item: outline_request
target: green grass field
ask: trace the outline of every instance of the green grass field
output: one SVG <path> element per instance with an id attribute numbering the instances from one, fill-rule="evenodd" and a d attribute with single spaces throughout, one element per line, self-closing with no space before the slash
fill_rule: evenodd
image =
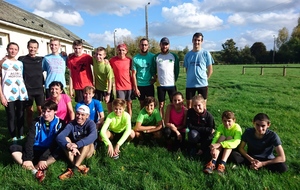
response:
<path id="1" fill-rule="evenodd" d="M 1 116 L 0 121 L 0 189 L 99 189 L 176 189 L 259 189 L 269 190 L 278 189 L 300 189 L 300 163 L 299 159 L 300 153 L 299 127 L 300 109 L 300 74 L 299 69 L 287 69 L 287 76 L 282 77 L 282 69 L 265 69 L 262 77 L 259 69 L 246 69 L 246 74 L 242 76 L 242 66 L 220 66 L 216 65 L 212 76 L 209 81 L 208 110 L 213 114 L 217 125 L 221 123 L 221 113 L 225 110 L 232 110 L 242 128 L 252 127 L 252 119 L 256 113 L 265 112 L 270 116 L 272 124 L 270 129 L 276 131 L 281 138 L 286 155 L 289 171 L 283 174 L 272 174 L 265 170 L 253 171 L 241 166 L 231 169 L 232 164 L 227 164 L 226 174 L 222 177 L 217 174 L 207 175 L 202 172 L 205 163 L 201 157 L 190 157 L 183 153 L 170 153 L 163 147 L 136 146 L 132 143 L 122 146 L 119 160 L 114 160 L 105 156 L 106 150 L 101 146 L 97 151 L 96 155 L 86 162 L 91 168 L 89 174 L 85 176 L 78 173 L 71 179 L 62 182 L 57 177 L 68 167 L 64 161 L 58 161 L 49 167 L 45 181 L 41 185 L 36 181 L 30 171 L 26 171 L 13 162 L 8 149 L 9 145 L 7 141 L 9 137 L 6 125 L 6 115 L 2 105 L 0 109 Z M 185 74 L 182 68 L 177 86 L 180 92 L 185 93 Z M 133 108 L 133 121 L 135 120 L 139 110 L 138 100 L 135 100 Z"/>

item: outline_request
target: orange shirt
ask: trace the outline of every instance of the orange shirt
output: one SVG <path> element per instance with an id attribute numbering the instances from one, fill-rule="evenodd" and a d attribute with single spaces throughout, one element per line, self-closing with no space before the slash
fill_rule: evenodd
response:
<path id="1" fill-rule="evenodd" d="M 130 58 L 126 57 L 123 59 L 120 58 L 116 56 L 110 59 L 110 63 L 114 73 L 115 79 L 116 90 L 132 90 L 131 75 L 130 73 L 132 60 Z"/>

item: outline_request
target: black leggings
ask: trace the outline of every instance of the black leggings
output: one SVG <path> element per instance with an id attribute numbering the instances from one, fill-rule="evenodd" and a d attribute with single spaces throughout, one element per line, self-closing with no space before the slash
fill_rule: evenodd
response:
<path id="1" fill-rule="evenodd" d="M 24 121 L 24 109 L 25 109 L 24 105 L 24 101 L 16 100 L 17 101 L 9 102 L 8 101 L 8 105 L 5 108 L 7 116 L 7 124 L 9 132 L 12 138 L 15 137 L 19 137 L 23 135 Z M 15 119 L 16 121 L 16 126 L 15 123 Z M 17 133 L 18 131 L 18 135 Z"/>

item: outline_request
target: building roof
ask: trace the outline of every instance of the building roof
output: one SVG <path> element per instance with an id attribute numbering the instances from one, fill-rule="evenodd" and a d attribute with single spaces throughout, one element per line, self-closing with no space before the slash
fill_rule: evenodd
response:
<path id="1" fill-rule="evenodd" d="M 13 24 L 31 29 L 37 31 L 55 36 L 59 37 L 60 38 L 68 40 L 73 41 L 77 39 L 82 39 L 64 27 L 57 24 L 41 17 L 32 13 L 26 11 L 2 0 L 0 0 L 0 20 Z M 83 40 L 84 45 L 89 46 L 92 48 L 92 46 Z"/>

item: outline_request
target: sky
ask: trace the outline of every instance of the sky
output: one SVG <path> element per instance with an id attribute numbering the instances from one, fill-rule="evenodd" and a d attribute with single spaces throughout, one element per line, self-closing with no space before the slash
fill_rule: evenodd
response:
<path id="1" fill-rule="evenodd" d="M 112 48 L 114 43 L 114 34 L 117 43 L 122 43 L 123 39 L 127 37 L 135 38 L 139 36 L 145 36 L 146 10 L 148 19 L 148 35 L 150 39 L 154 39 L 158 41 L 163 37 L 168 37 L 170 41 L 170 49 L 181 50 L 186 47 L 192 50 L 192 37 L 195 32 L 200 32 L 204 35 L 204 39 L 202 47 L 210 51 L 217 51 L 222 50 L 222 44 L 229 39 L 233 39 L 237 48 L 244 48 L 246 45 L 250 47 L 256 42 L 263 42 L 269 50 L 273 49 L 274 40 L 278 35 L 278 31 L 284 27 L 288 28 L 289 35 L 297 24 L 300 14 L 300 4 L 299 0 L 196 0 L 4 0 L 9 3 L 61 25 L 68 29 L 95 47 L 110 45 Z"/>

